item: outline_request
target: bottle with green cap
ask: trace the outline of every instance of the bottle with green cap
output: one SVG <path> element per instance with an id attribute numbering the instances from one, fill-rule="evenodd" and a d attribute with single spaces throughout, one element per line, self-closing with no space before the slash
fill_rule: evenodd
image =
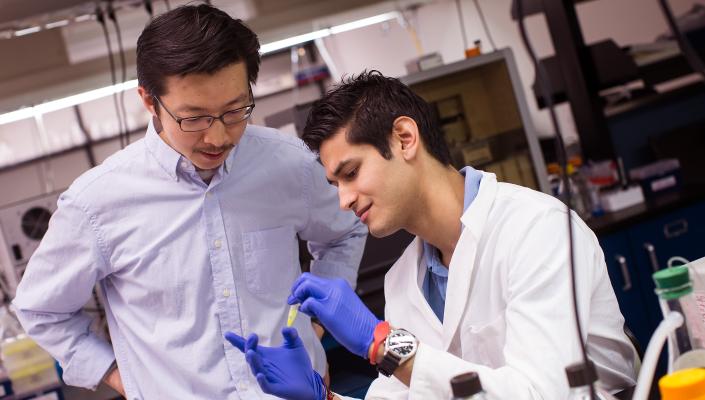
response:
<path id="1" fill-rule="evenodd" d="M 491 400 L 492 398 L 483 390 L 479 376 L 476 372 L 470 372 L 462 374 L 456 376 L 451 379 L 451 385 L 453 396 L 452 400 Z"/>
<path id="2" fill-rule="evenodd" d="M 705 324 L 693 296 L 693 287 L 688 266 L 679 266 L 661 270 L 653 274 L 653 278 L 656 285 L 656 293 L 659 297 L 659 302 L 664 316 L 673 311 L 681 313 L 684 318 L 684 323 L 671 334 L 668 341 L 669 358 L 668 373 L 681 369 L 697 367 L 705 367 Z"/>

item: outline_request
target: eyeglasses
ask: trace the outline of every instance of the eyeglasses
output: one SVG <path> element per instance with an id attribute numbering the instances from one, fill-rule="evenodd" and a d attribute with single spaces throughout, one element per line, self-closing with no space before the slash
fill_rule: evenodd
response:
<path id="1" fill-rule="evenodd" d="M 219 120 L 226 126 L 234 125 L 249 118 L 253 111 L 255 105 L 251 90 L 250 88 L 249 94 L 252 101 L 250 105 L 232 110 L 226 112 L 218 116 L 205 115 L 183 118 L 178 118 L 166 108 L 157 96 L 152 96 L 163 109 L 178 123 L 181 130 L 185 132 L 193 132 L 202 131 L 210 128 L 215 120 Z"/>

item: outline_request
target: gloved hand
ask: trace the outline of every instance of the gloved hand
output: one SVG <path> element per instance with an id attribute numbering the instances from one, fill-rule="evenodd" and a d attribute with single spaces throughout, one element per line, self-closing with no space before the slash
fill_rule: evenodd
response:
<path id="1" fill-rule="evenodd" d="M 372 313 L 362 302 L 347 282 L 342 279 L 326 279 L 304 272 L 295 282 L 292 287 L 292 292 L 288 299 L 289 304 L 301 303 L 300 311 L 317 318 L 339 343 L 355 354 L 366 359 L 368 358 L 368 351 L 373 339 L 374 329 L 380 321 Z"/>
<path id="2" fill-rule="evenodd" d="M 322 377 L 314 370 L 305 348 L 295 329 L 286 327 L 281 330 L 285 342 L 279 347 L 270 347 L 258 346 L 258 336 L 252 333 L 247 340 L 232 332 L 226 332 L 225 337 L 230 343 L 244 353 L 247 362 L 260 387 L 265 393 L 286 399 L 297 400 L 320 400 L 325 398 L 326 390 Z"/>

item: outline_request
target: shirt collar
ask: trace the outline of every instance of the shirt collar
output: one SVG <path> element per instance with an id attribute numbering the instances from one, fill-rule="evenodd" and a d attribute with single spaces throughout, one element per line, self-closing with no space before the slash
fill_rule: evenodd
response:
<path id="1" fill-rule="evenodd" d="M 153 119 L 150 120 L 145 138 L 146 146 L 149 151 L 163 170 L 174 180 L 178 180 L 177 169 L 182 155 L 175 150 L 164 141 L 155 130 L 154 126 Z"/>

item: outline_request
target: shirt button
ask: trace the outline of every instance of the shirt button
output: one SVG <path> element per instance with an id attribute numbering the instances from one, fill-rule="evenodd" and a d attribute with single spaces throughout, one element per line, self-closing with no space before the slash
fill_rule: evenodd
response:
<path id="1" fill-rule="evenodd" d="M 214 245 L 216 249 L 222 248 L 221 247 L 222 243 L 221 240 L 218 239 L 214 241 Z"/>
<path id="2" fill-rule="evenodd" d="M 182 161 L 181 164 L 182 169 L 186 169 L 188 167 L 188 163 L 186 161 Z"/>
<path id="3" fill-rule="evenodd" d="M 246 382 L 242 382 L 240 386 L 241 390 L 245 391 L 248 390 L 248 384 Z"/>
<path id="4" fill-rule="evenodd" d="M 230 296 L 230 292 L 227 288 L 223 290 L 223 296 L 227 298 L 228 297 Z"/>
<path id="5" fill-rule="evenodd" d="M 209 197 L 213 196 L 212 195 L 212 192 L 208 191 L 207 193 L 206 191 L 206 196 Z"/>

